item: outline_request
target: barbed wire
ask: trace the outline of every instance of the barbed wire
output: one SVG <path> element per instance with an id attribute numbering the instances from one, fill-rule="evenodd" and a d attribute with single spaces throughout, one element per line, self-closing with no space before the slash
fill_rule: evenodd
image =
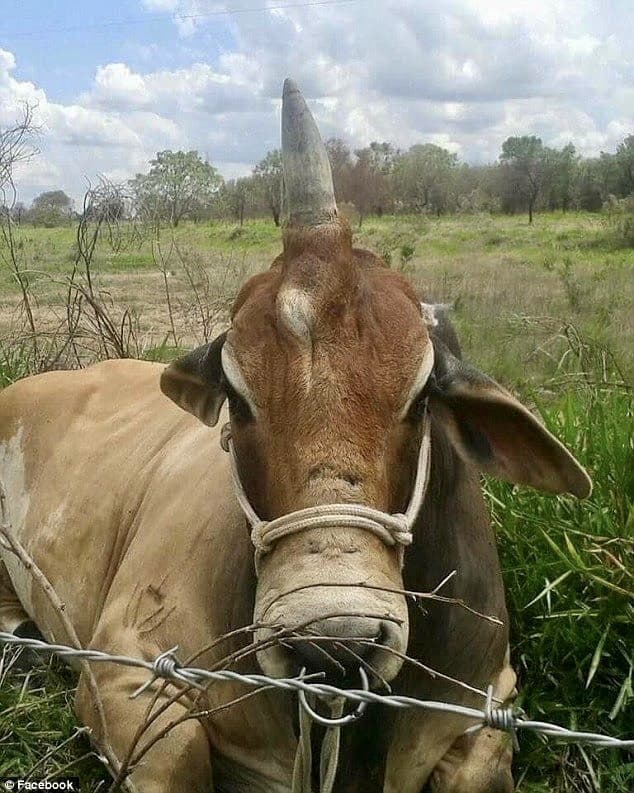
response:
<path id="1" fill-rule="evenodd" d="M 40 640 L 16 636 L 6 632 L 0 632 L 0 643 L 26 648 L 39 652 L 51 653 L 64 658 L 74 658 L 92 662 L 107 662 L 146 670 L 150 675 L 148 680 L 130 696 L 137 697 L 159 678 L 202 689 L 205 683 L 224 681 L 238 682 L 251 687 L 274 688 L 288 692 L 303 692 L 324 699 L 341 697 L 353 703 L 379 704 L 400 709 L 416 708 L 439 712 L 446 712 L 476 720 L 476 724 L 469 728 L 469 732 L 487 727 L 509 732 L 516 736 L 519 731 L 532 731 L 552 738 L 604 747 L 634 750 L 634 739 L 622 739 L 596 733 L 571 730 L 556 724 L 528 719 L 512 707 L 497 707 L 493 706 L 492 687 L 489 687 L 485 708 L 481 709 L 437 701 L 421 700 L 408 696 L 385 694 L 359 689 L 342 689 L 326 683 L 314 682 L 315 675 L 290 678 L 272 678 L 262 674 L 243 674 L 227 669 L 214 671 L 193 667 L 182 666 L 175 654 L 177 646 L 161 654 L 152 662 L 123 655 L 114 655 L 98 650 L 79 650 L 65 645 L 48 643 Z"/>

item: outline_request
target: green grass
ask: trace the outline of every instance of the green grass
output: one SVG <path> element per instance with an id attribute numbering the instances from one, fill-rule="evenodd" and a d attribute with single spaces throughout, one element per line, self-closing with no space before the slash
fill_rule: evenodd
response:
<path id="1" fill-rule="evenodd" d="M 634 475 L 632 378 L 634 253 L 623 233 L 600 214 L 537 215 L 531 228 L 524 217 L 475 216 L 370 218 L 354 233 L 357 243 L 381 253 L 408 276 L 427 300 L 456 303 L 454 314 L 466 357 L 520 395 L 585 464 L 594 479 L 594 494 L 585 502 L 550 497 L 490 480 L 486 485 L 498 538 L 512 621 L 512 659 L 519 676 L 521 704 L 530 716 L 581 729 L 631 737 L 634 733 L 632 710 L 632 646 L 634 550 Z M 168 262 L 178 342 L 171 335 L 164 292 L 148 240 L 114 250 L 103 239 L 95 257 L 95 274 L 118 308 L 133 307 L 139 316 L 143 358 L 165 361 L 199 340 L 194 296 L 179 259 Z M 36 761 L 73 735 L 72 678 L 57 667 L 31 690 L 18 677 L 0 676 L 0 774 L 26 773 Z M 634 788 L 634 769 L 625 752 L 581 748 L 523 735 L 515 766 L 520 791 L 527 793 L 624 793 Z M 242 229 L 232 224 L 183 224 L 174 231 L 174 240 L 194 267 L 196 288 L 205 283 L 203 272 L 211 273 L 204 299 L 214 300 L 221 289 L 232 295 L 251 272 L 267 267 L 281 247 L 279 230 L 267 221 L 249 221 Z M 64 292 L 59 283 L 71 270 L 74 253 L 74 230 L 24 228 L 19 231 L 22 261 L 31 270 L 38 322 L 49 322 L 64 307 Z M 0 262 L 0 310 L 8 309 L 0 321 L 0 388 L 36 367 L 18 312 L 18 291 Z M 90 751 L 82 735 L 53 753 L 41 768 L 52 773 Z M 91 787 L 104 774 L 97 760 L 79 759 L 79 773 Z M 172 232 L 162 232 L 165 251 Z"/>
<path id="2" fill-rule="evenodd" d="M 36 778 L 51 775 L 79 776 L 84 790 L 93 790 L 100 781 L 110 779 L 91 746 L 85 733 L 78 728 L 72 709 L 75 681 L 71 672 L 59 662 L 43 663 L 27 674 L 16 669 L 21 651 L 6 647 L 0 653 L 0 776 L 24 776 L 34 770 Z"/>
<path id="3" fill-rule="evenodd" d="M 587 389 L 577 394 L 568 394 L 542 412 L 548 428 L 576 452 L 593 477 L 593 495 L 586 501 L 549 497 L 490 480 L 487 486 L 501 554 L 509 607 L 512 617 L 512 659 L 520 680 L 520 703 L 532 718 L 556 722 L 570 728 L 630 737 L 634 732 L 632 681 L 634 601 L 634 492 L 633 401 L 624 391 Z M 634 764 L 627 765 L 624 752 L 586 747 L 583 754 L 577 747 L 545 743 L 535 737 L 524 737 L 516 765 L 519 776 L 524 772 L 534 791 L 600 791 L 610 793 L 631 790 L 634 785 Z M 596 789 L 588 780 L 593 774 L 598 783 Z"/>
<path id="4" fill-rule="evenodd" d="M 407 216 L 369 218 L 355 232 L 356 242 L 392 256 L 395 264 L 398 260 L 398 248 L 409 242 L 417 248 L 417 261 L 422 263 L 429 257 L 453 257 L 457 255 L 491 255 L 508 254 L 511 260 L 539 264 L 544 255 L 559 256 L 566 253 L 572 254 L 578 266 L 597 265 L 597 259 L 613 264 L 632 262 L 632 249 L 621 245 L 613 227 L 605 217 L 597 213 L 538 214 L 530 227 L 523 216 L 457 215 L 438 218 Z M 273 254 L 280 246 L 280 232 L 269 220 L 249 220 L 241 227 L 232 223 L 183 223 L 173 230 L 176 241 L 181 244 L 188 244 L 202 251 L 240 251 Z M 67 272 L 75 250 L 75 229 L 71 226 L 48 229 L 23 226 L 15 232 L 19 243 L 29 250 L 29 258 L 45 272 Z M 150 235 L 142 239 L 130 237 L 120 252 L 112 254 L 105 244 L 98 250 L 96 263 L 106 271 L 119 272 L 129 267 L 151 266 Z"/>
<path id="5" fill-rule="evenodd" d="M 570 324 L 597 356 L 602 348 L 609 348 L 630 380 L 633 375 L 634 324 L 631 320 L 634 249 L 617 245 L 618 229 L 608 217 L 593 213 L 538 214 L 530 227 L 524 217 L 478 215 L 435 218 L 403 216 L 367 219 L 355 233 L 355 241 L 386 256 L 395 268 L 402 269 L 428 300 L 457 303 L 455 317 L 467 355 L 503 382 L 523 390 L 557 377 L 560 358 L 569 343 L 561 335 Z M 236 288 L 247 274 L 266 268 L 280 249 L 280 231 L 268 220 L 247 221 L 243 227 L 225 223 L 184 223 L 172 232 L 179 250 L 211 271 L 230 268 Z M 167 311 L 149 237 L 142 239 L 130 235 L 123 245 L 112 247 L 104 236 L 96 251 L 93 268 L 97 278 L 119 303 L 126 301 L 140 316 L 143 331 L 156 333 L 149 346 L 160 343 L 167 329 Z M 64 279 L 71 273 L 75 247 L 73 228 L 47 229 L 24 227 L 17 231 L 22 266 L 26 269 L 40 310 L 61 305 L 65 301 Z M 18 303 L 18 289 L 7 268 L 0 265 L 0 307 Z M 176 275 L 173 284 L 183 297 L 183 315 L 191 304 L 177 255 L 172 252 L 167 267 Z M 172 231 L 162 230 L 162 247 L 169 250 Z M 199 340 L 188 331 L 181 341 L 190 345 Z M 140 280 L 146 279 L 147 288 L 141 289 Z"/>
<path id="6" fill-rule="evenodd" d="M 632 649 L 634 542 L 634 451 L 631 434 L 634 406 L 629 395 L 620 390 L 601 391 L 589 389 L 577 394 L 569 394 L 541 412 L 548 427 L 576 451 L 593 476 L 594 490 L 590 500 L 579 502 L 566 498 L 550 497 L 490 480 L 486 485 L 500 547 L 508 601 L 512 617 L 512 661 L 519 675 L 520 704 L 532 718 L 551 721 L 571 728 L 631 737 L 634 732 L 632 713 Z M 0 775 L 26 773 L 39 756 L 72 735 L 75 724 L 69 709 L 72 699 L 70 676 L 56 668 L 42 683 L 46 688 L 26 691 L 3 684 L 0 691 Z M 623 752 L 550 742 L 523 732 L 516 762 L 516 776 L 524 780 L 518 789 L 530 793 L 601 791 L 605 793 L 627 793 L 634 783 L 634 766 Z M 42 766 L 50 773 L 89 751 L 87 741 L 76 739 Z M 82 760 L 76 770 L 88 783 L 103 773 L 96 761 Z"/>

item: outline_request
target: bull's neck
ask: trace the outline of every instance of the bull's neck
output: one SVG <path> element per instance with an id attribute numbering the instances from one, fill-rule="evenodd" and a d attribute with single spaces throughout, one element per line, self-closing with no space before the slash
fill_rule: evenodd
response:
<path id="1" fill-rule="evenodd" d="M 459 458 L 442 427 L 433 425 L 431 477 L 425 502 L 414 527 L 414 544 L 407 550 L 404 577 L 406 589 L 428 593 L 455 569 L 455 575 L 442 587 L 441 594 L 451 598 L 458 598 L 474 609 L 502 620 L 504 625 L 498 626 L 485 621 L 456 605 L 424 601 L 425 612 L 415 606 L 410 609 L 411 622 L 409 652 L 412 656 L 454 676 L 478 684 L 485 684 L 490 673 L 489 664 L 499 664 L 508 641 L 508 623 L 498 554 L 489 514 L 483 497 L 479 472 Z M 445 669 L 447 657 L 452 659 L 453 669 Z"/>
<path id="2" fill-rule="evenodd" d="M 432 432 L 432 449 L 431 476 L 427 495 L 414 529 L 414 544 L 406 551 L 405 588 L 428 593 L 452 570 L 458 571 L 442 590 L 442 595 L 462 599 L 474 608 L 507 621 L 499 563 L 489 516 L 482 494 L 479 474 L 458 457 L 441 428 L 435 427 Z M 501 667 L 508 640 L 508 628 L 493 625 L 455 606 L 423 601 L 424 611 L 410 605 L 410 638 L 407 654 L 431 667 L 464 681 L 484 688 Z M 337 789 L 344 793 L 382 793 L 386 758 L 390 746 L 398 737 L 393 713 L 373 705 L 359 724 L 342 732 L 341 756 L 347 758 L 337 777 Z M 392 687 L 394 692 L 459 703 L 469 698 L 463 690 L 437 680 L 406 663 Z M 406 730 L 416 729 L 417 720 L 413 720 Z"/>

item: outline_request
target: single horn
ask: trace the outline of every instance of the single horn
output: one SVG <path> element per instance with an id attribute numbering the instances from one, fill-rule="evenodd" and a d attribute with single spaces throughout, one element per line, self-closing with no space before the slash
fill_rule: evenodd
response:
<path id="1" fill-rule="evenodd" d="M 302 94 L 294 81 L 288 78 L 284 81 L 282 111 L 282 159 L 288 218 L 291 225 L 313 226 L 333 221 L 337 213 L 332 176 L 328 156 L 317 126 Z"/>

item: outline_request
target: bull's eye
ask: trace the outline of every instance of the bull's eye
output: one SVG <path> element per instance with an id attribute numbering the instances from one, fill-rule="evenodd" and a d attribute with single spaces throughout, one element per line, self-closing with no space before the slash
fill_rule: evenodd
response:
<path id="1" fill-rule="evenodd" d="M 422 420 L 428 405 L 428 400 L 435 387 L 435 380 L 433 372 L 429 377 L 423 388 L 415 398 L 413 399 L 405 417 L 406 421 L 417 423 Z"/>
<path id="2" fill-rule="evenodd" d="M 420 417 L 429 391 L 433 386 L 434 351 L 430 342 L 424 351 L 418 370 L 405 399 L 404 404 L 399 414 L 399 420 L 404 421 L 417 421 Z"/>
<path id="3" fill-rule="evenodd" d="M 253 419 L 254 417 L 248 402 L 236 389 L 229 380 L 224 372 L 222 377 L 224 389 L 227 397 L 230 413 L 233 418 L 242 421 L 248 421 Z"/>
<path id="4" fill-rule="evenodd" d="M 230 412 L 233 419 L 246 421 L 255 419 L 256 410 L 251 394 L 240 367 L 236 361 L 230 344 L 226 342 L 222 350 L 222 384 L 228 399 Z"/>

